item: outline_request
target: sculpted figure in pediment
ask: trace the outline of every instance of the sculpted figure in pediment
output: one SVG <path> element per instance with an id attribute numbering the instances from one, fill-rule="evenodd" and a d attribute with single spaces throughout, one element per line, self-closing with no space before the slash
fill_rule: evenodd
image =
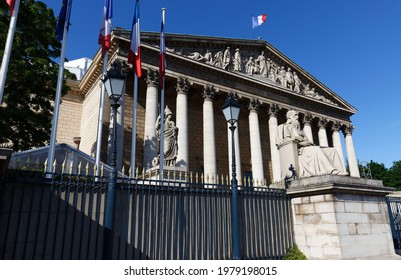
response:
<path id="1" fill-rule="evenodd" d="M 212 53 L 208 50 L 206 50 L 206 52 L 204 56 L 205 63 L 209 64 L 213 64 L 213 58 Z"/>
<path id="2" fill-rule="evenodd" d="M 289 89 L 292 90 L 293 90 L 294 86 L 294 77 L 290 67 L 288 67 L 288 69 L 285 75 L 285 84 L 284 86 Z"/>
<path id="3" fill-rule="evenodd" d="M 294 92 L 299 93 L 301 92 L 301 87 L 302 83 L 298 76 L 296 72 L 294 70 L 293 74 L 294 80 Z"/>
<path id="4" fill-rule="evenodd" d="M 258 73 L 263 76 L 266 77 L 267 77 L 268 71 L 266 62 L 266 58 L 264 54 L 264 51 L 262 51 L 260 55 L 256 58 L 255 63 L 257 63 L 258 67 Z"/>
<path id="5" fill-rule="evenodd" d="M 234 66 L 234 71 L 237 72 L 241 72 L 242 70 L 242 61 L 240 52 L 238 48 L 237 48 L 234 54 L 233 64 Z"/>
<path id="6" fill-rule="evenodd" d="M 217 67 L 222 68 L 223 66 L 223 53 L 224 52 L 221 51 L 217 52 L 214 56 L 213 65 Z"/>
<path id="7" fill-rule="evenodd" d="M 245 67 L 246 69 L 246 74 L 251 75 L 255 74 L 256 73 L 256 69 L 254 60 L 252 56 L 251 56 L 246 63 Z"/>
<path id="8" fill-rule="evenodd" d="M 227 47 L 225 51 L 224 50 L 223 59 L 223 63 L 222 68 L 228 70 L 228 68 L 231 63 L 231 58 L 232 60 L 231 56 L 230 47 Z"/>

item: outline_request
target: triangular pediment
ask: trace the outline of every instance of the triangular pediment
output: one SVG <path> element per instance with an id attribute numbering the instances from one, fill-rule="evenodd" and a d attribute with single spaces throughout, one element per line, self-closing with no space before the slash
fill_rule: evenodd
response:
<path id="1" fill-rule="evenodd" d="M 240 78 L 264 85 L 272 89 L 276 92 L 281 92 L 286 95 L 304 99 L 308 102 L 312 102 L 321 103 L 328 106 L 336 107 L 342 110 L 348 111 L 351 115 L 356 112 L 356 109 L 283 54 L 266 41 L 245 39 L 212 37 L 208 36 L 200 36 L 177 34 L 166 34 L 166 43 L 167 57 L 169 55 L 183 59 L 186 63 L 193 62 L 198 68 L 200 64 L 208 68 L 212 67 L 227 74 L 235 75 L 236 79 Z M 144 49 L 147 47 L 155 49 L 159 48 L 160 37 L 158 32 L 141 32 L 141 43 Z M 121 29 L 116 29 L 113 34 L 119 38 L 129 42 L 130 31 Z"/>

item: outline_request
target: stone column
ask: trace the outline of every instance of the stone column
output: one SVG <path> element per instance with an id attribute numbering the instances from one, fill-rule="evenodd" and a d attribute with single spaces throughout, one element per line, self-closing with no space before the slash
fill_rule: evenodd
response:
<path id="1" fill-rule="evenodd" d="M 303 118 L 303 123 L 304 125 L 303 130 L 305 133 L 309 141 L 313 143 L 314 142 L 313 137 L 312 129 L 311 124 L 314 117 L 310 113 L 306 113 Z"/>
<path id="2" fill-rule="evenodd" d="M 204 179 L 209 178 L 208 183 L 214 183 L 210 178 L 216 178 L 217 169 L 216 166 L 216 153 L 215 136 L 214 119 L 213 98 L 214 100 L 216 90 L 212 86 L 206 85 L 202 94 L 203 99 L 204 97 L 203 110 L 203 140 L 204 162 Z"/>
<path id="3" fill-rule="evenodd" d="M 277 129 L 278 125 L 277 116 L 279 109 L 278 105 L 277 104 L 273 104 L 271 105 L 270 105 L 268 110 L 269 118 L 269 127 L 270 149 L 271 153 L 272 171 L 273 175 L 272 178 L 273 182 L 276 182 L 281 181 L 281 168 L 280 157 L 278 149 L 277 149 L 275 141 L 276 141 Z"/>
<path id="4" fill-rule="evenodd" d="M 335 122 L 332 126 L 332 130 L 333 134 L 332 133 L 333 142 L 333 146 L 337 151 L 340 157 L 342 165 L 344 170 L 346 170 L 346 169 L 343 150 L 339 130 L 341 126 L 339 122 Z"/>
<path id="5" fill-rule="evenodd" d="M 319 128 L 318 134 L 319 140 L 319 146 L 324 147 L 329 147 L 327 137 L 326 128 L 328 121 L 324 118 L 319 118 L 318 126 Z"/>
<path id="6" fill-rule="evenodd" d="M 251 153 L 252 169 L 252 173 L 254 181 L 259 183 L 258 185 L 264 185 L 264 177 L 263 164 L 261 143 L 260 136 L 260 132 L 258 116 L 258 111 L 262 103 L 260 100 L 252 98 L 249 103 L 248 107 L 249 111 L 249 129 L 250 139 Z"/>
<path id="7" fill-rule="evenodd" d="M 144 155 L 143 166 L 146 170 L 152 167 L 152 161 L 157 155 L 157 139 L 155 126 L 158 115 L 158 88 L 159 82 L 158 77 L 156 71 L 150 70 L 147 74 L 146 80 L 147 84 L 146 101 L 145 121 L 144 136 Z"/>
<path id="8" fill-rule="evenodd" d="M 187 94 L 189 90 L 190 85 L 187 79 L 182 78 L 178 78 L 176 88 L 177 92 L 176 107 L 176 125 L 178 128 L 178 140 L 177 138 L 178 146 L 178 151 L 176 163 L 176 167 L 181 167 L 188 171 L 189 157 L 188 134 L 188 111 Z"/>
<path id="9" fill-rule="evenodd" d="M 123 158 L 123 148 L 124 142 L 123 144 L 124 136 L 124 97 L 125 99 L 124 94 L 123 94 L 119 101 L 120 106 L 117 110 L 117 145 L 116 149 L 117 153 L 117 159 L 116 167 L 118 171 L 122 171 L 123 162 L 122 164 Z"/>
<path id="10" fill-rule="evenodd" d="M 354 128 L 353 125 L 350 124 L 346 126 L 344 131 L 345 137 L 346 150 L 347 152 L 348 162 L 350 174 L 351 177 L 360 177 L 360 176 L 357 159 L 355 151 L 352 137 L 352 133 Z"/>

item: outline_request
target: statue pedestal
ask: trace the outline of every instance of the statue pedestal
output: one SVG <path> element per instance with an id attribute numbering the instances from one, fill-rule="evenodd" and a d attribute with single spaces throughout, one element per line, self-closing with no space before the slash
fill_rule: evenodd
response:
<path id="1" fill-rule="evenodd" d="M 163 169 L 163 180 L 170 181 L 175 181 L 179 182 L 182 181 L 187 181 L 190 173 L 186 170 L 188 168 L 184 167 L 180 167 L 164 166 Z M 160 173 L 159 166 L 155 166 L 146 171 L 143 177 L 146 179 L 151 180 L 160 180 Z"/>
<path id="2" fill-rule="evenodd" d="M 297 142 L 295 141 L 288 141 L 279 145 L 277 148 L 279 152 L 281 167 L 281 179 L 284 179 L 287 175 L 289 178 L 292 174 L 292 173 L 289 169 L 291 164 L 294 167 L 296 172 L 299 172 L 298 150 Z"/>
<path id="3" fill-rule="evenodd" d="M 384 187 L 381 181 L 336 175 L 325 175 L 291 181 L 287 192 L 291 199 L 294 221 L 294 233 L 295 243 L 308 259 L 316 260 L 323 259 L 337 260 L 354 259 L 401 259 L 395 252 L 385 196 L 394 191 L 393 188 Z"/>

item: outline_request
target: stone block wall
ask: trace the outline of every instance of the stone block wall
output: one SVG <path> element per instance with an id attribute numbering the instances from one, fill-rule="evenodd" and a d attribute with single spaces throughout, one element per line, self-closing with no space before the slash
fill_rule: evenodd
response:
<path id="1" fill-rule="evenodd" d="M 58 126 L 56 138 L 58 143 L 65 143 L 70 145 L 76 148 L 73 138 L 82 136 L 80 130 L 81 126 L 82 110 L 82 101 L 78 100 L 69 100 L 64 98 L 60 107 L 59 116 Z"/>
<path id="2" fill-rule="evenodd" d="M 333 260 L 342 259 L 356 259 L 373 258 L 381 256 L 391 256 L 395 255 L 387 208 L 385 201 L 385 193 L 388 188 L 370 185 L 364 179 L 328 175 L 320 177 L 320 186 L 315 185 L 317 178 L 309 179 L 302 179 L 303 183 L 290 189 L 288 194 L 293 195 L 292 206 L 294 222 L 294 232 L 295 242 L 308 259 L 329 259 Z M 307 180 L 315 182 L 309 186 Z M 348 184 L 344 185 L 342 183 L 348 180 Z M 355 186 L 358 180 L 360 184 Z"/>

